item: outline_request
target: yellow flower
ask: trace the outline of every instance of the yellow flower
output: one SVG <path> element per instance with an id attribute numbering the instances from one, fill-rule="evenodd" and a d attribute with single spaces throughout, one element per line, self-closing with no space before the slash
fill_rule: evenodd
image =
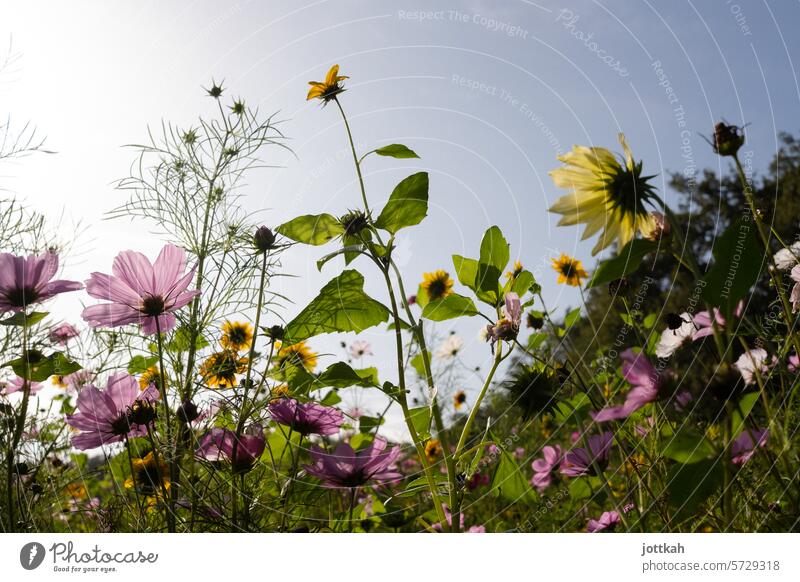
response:
<path id="1" fill-rule="evenodd" d="M 247 363 L 247 358 L 239 356 L 236 352 L 229 350 L 225 350 L 212 354 L 204 361 L 200 368 L 200 373 L 211 388 L 215 386 L 221 388 L 233 387 L 236 383 L 236 375 L 245 372 Z"/>
<path id="2" fill-rule="evenodd" d="M 250 348 L 253 340 L 253 328 L 248 322 L 238 322 L 226 321 L 222 327 L 222 334 L 220 342 L 223 348 L 235 351 L 242 351 Z"/>
<path id="3" fill-rule="evenodd" d="M 139 379 L 139 385 L 141 390 L 145 390 L 152 384 L 153 384 L 160 389 L 161 380 L 161 376 L 157 367 L 156 366 L 152 366 L 142 373 Z"/>
<path id="4" fill-rule="evenodd" d="M 438 270 L 431 273 L 424 273 L 421 286 L 426 292 L 430 301 L 432 301 L 446 297 L 452 294 L 453 281 L 447 272 L 442 270 Z"/>
<path id="5" fill-rule="evenodd" d="M 583 269 L 581 261 L 562 253 L 560 259 L 552 259 L 552 264 L 553 268 L 559 275 L 557 281 L 558 284 L 566 284 L 572 286 L 580 286 L 583 278 L 588 277 L 588 273 Z"/>
<path id="6" fill-rule="evenodd" d="M 425 454 L 428 462 L 432 463 L 436 461 L 438 457 L 442 455 L 442 450 L 440 442 L 438 439 L 431 439 L 426 442 L 425 447 Z"/>
<path id="7" fill-rule="evenodd" d="M 340 65 L 336 64 L 331 67 L 327 74 L 324 82 L 312 81 L 308 83 L 311 87 L 307 96 L 307 100 L 318 98 L 322 100 L 326 103 L 332 100 L 340 93 L 345 91 L 340 82 L 350 77 L 338 75 Z"/>
<path id="8" fill-rule="evenodd" d="M 287 384 L 281 384 L 276 386 L 270 390 L 270 402 L 278 402 L 281 398 L 289 396 L 289 388 Z"/>
<path id="9" fill-rule="evenodd" d="M 459 390 L 453 397 L 454 405 L 455 410 L 459 410 L 466 401 L 466 395 L 463 390 Z"/>
<path id="10" fill-rule="evenodd" d="M 284 346 L 280 345 L 278 351 L 277 358 L 279 367 L 283 367 L 288 364 L 292 364 L 296 366 L 303 366 L 307 371 L 312 371 L 316 368 L 317 362 L 318 354 L 312 351 L 305 342 L 300 342 L 295 344 Z"/>
<path id="11" fill-rule="evenodd" d="M 61 388 L 68 388 L 69 386 L 65 381 L 65 376 L 61 375 L 54 375 L 51 380 L 53 385 L 54 385 Z"/>
<path id="12" fill-rule="evenodd" d="M 557 187 L 573 190 L 570 194 L 560 197 L 549 210 L 562 215 L 558 226 L 586 223 L 582 239 L 587 239 L 602 229 L 600 237 L 592 251 L 593 255 L 612 244 L 617 239 L 620 249 L 631 240 L 637 231 L 646 232 L 651 226 L 652 221 L 644 205 L 654 196 L 653 187 L 646 182 L 653 176 L 641 176 L 642 162 L 635 163 L 630 149 L 625 140 L 624 134 L 620 133 L 619 140 L 624 151 L 624 167 L 607 148 L 574 146 L 571 151 L 557 158 L 566 165 L 549 172 Z"/>
<path id="13" fill-rule="evenodd" d="M 129 489 L 134 488 L 145 496 L 159 497 L 162 493 L 162 489 L 170 490 L 170 485 L 169 466 L 160 458 L 156 459 L 151 450 L 144 458 L 135 458 L 131 459 L 133 474 L 125 481 L 124 486 Z"/>
<path id="14" fill-rule="evenodd" d="M 518 259 L 514 263 L 514 267 L 513 271 L 506 272 L 506 277 L 510 279 L 514 279 L 519 276 L 524 269 L 522 264 Z"/>
<path id="15" fill-rule="evenodd" d="M 88 494 L 87 490 L 84 484 L 80 483 L 70 483 L 65 486 L 64 493 L 69 497 L 76 500 L 81 500 L 86 498 Z"/>

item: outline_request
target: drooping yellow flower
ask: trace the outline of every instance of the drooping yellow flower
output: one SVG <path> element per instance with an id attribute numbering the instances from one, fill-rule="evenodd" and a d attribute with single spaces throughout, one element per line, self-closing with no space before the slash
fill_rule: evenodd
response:
<path id="1" fill-rule="evenodd" d="M 323 82 L 312 81 L 308 82 L 311 87 L 307 96 L 307 100 L 318 98 L 326 103 L 332 100 L 340 93 L 344 91 L 344 89 L 340 82 L 350 77 L 338 75 L 340 65 L 336 64 L 330 68 Z"/>
<path id="2" fill-rule="evenodd" d="M 572 150 L 557 158 L 566 165 L 549 172 L 557 187 L 568 189 L 572 192 L 559 198 L 549 210 L 562 215 L 558 226 L 586 223 L 582 238 L 587 239 L 602 230 L 597 243 L 592 251 L 593 256 L 617 240 L 620 249 L 631 240 L 637 231 L 644 232 L 650 228 L 651 222 L 645 205 L 654 195 L 653 187 L 646 182 L 653 176 L 641 176 L 642 162 L 635 163 L 630 149 L 625 140 L 624 134 L 620 133 L 619 140 L 624 151 L 624 166 L 608 149 L 597 147 L 573 146 Z"/>
<path id="3" fill-rule="evenodd" d="M 236 385 L 236 375 L 245 372 L 247 364 L 247 358 L 239 356 L 236 352 L 229 350 L 223 350 L 223 351 L 212 354 L 204 361 L 200 368 L 200 373 L 203 377 L 210 387 L 228 388 Z"/>
<path id="4" fill-rule="evenodd" d="M 447 272 L 443 270 L 437 270 L 437 271 L 423 274 L 423 280 L 421 286 L 426 292 L 430 301 L 432 301 L 446 297 L 452 294 L 452 288 L 454 283 Z"/>
<path id="5" fill-rule="evenodd" d="M 316 368 L 318 355 L 315 351 L 314 353 L 305 342 L 300 342 L 295 344 L 286 346 L 280 345 L 277 354 L 277 359 L 279 367 L 283 367 L 288 364 L 292 364 L 296 366 L 303 366 L 307 371 L 312 371 Z"/>
<path id="6" fill-rule="evenodd" d="M 125 481 L 124 486 L 129 489 L 135 488 L 139 493 L 149 497 L 159 497 L 163 492 L 163 490 L 169 490 L 171 485 L 169 471 L 169 466 L 159 457 L 157 460 L 152 451 L 142 458 L 135 458 L 131 459 L 133 474 Z"/>
<path id="7" fill-rule="evenodd" d="M 442 448 L 439 439 L 431 439 L 426 442 L 424 451 L 428 462 L 433 463 L 441 456 L 442 452 Z"/>
<path id="8" fill-rule="evenodd" d="M 459 390 L 453 397 L 454 406 L 455 410 L 459 410 L 466 402 L 466 394 L 463 390 Z"/>
<path id="9" fill-rule="evenodd" d="M 580 286 L 583 278 L 588 277 L 588 273 L 583 269 L 581 261 L 562 253 L 559 259 L 552 259 L 552 264 L 553 268 L 559 275 L 557 281 L 558 284 L 566 284 L 572 286 Z"/>
<path id="10" fill-rule="evenodd" d="M 160 389 L 161 379 L 161 374 L 156 366 L 152 366 L 142 373 L 139 379 L 139 385 L 141 390 L 145 390 L 152 384 L 153 384 Z"/>
<path id="11" fill-rule="evenodd" d="M 250 348 L 253 340 L 253 327 L 247 322 L 238 322 L 226 321 L 222 327 L 222 335 L 220 339 L 220 343 L 223 348 L 235 351 L 242 351 Z"/>
<path id="12" fill-rule="evenodd" d="M 514 279 L 520 275 L 524 269 L 522 263 L 517 259 L 514 263 L 513 271 L 508 271 L 505 276 L 509 279 Z"/>

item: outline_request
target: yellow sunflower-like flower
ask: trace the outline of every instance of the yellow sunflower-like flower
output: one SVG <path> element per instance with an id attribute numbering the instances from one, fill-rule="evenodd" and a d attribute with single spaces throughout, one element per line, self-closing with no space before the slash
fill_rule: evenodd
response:
<path id="1" fill-rule="evenodd" d="M 277 402 L 282 398 L 290 396 L 290 391 L 287 384 L 281 384 L 271 388 L 269 396 L 270 402 Z"/>
<path id="2" fill-rule="evenodd" d="M 161 379 L 161 374 L 156 366 L 152 366 L 142 373 L 139 379 L 139 385 L 141 390 L 145 390 L 152 384 L 153 384 L 160 389 Z"/>
<path id="3" fill-rule="evenodd" d="M 203 363 L 200 368 L 200 373 L 203 377 L 210 387 L 228 388 L 236 385 L 236 375 L 245 372 L 247 364 L 247 358 L 239 356 L 236 352 L 229 350 L 224 350 L 210 355 Z"/>
<path id="4" fill-rule="evenodd" d="M 452 288 L 454 283 L 447 272 L 443 270 L 437 270 L 437 271 L 423 274 L 423 280 L 421 286 L 426 292 L 430 301 L 432 301 L 446 297 L 452 294 Z"/>
<path id="5" fill-rule="evenodd" d="M 558 284 L 566 284 L 572 286 L 580 286 L 583 278 L 588 277 L 588 273 L 583 269 L 581 261 L 562 253 L 559 259 L 552 259 L 552 264 L 553 268 L 559 275 L 557 281 Z"/>
<path id="6" fill-rule="evenodd" d="M 156 459 L 152 451 L 142 458 L 135 458 L 131 459 L 133 474 L 125 481 L 124 486 L 129 489 L 135 489 L 142 494 L 149 497 L 157 497 L 161 495 L 163 489 L 169 490 L 171 485 L 169 473 L 169 466 L 160 458 Z"/>
<path id="7" fill-rule="evenodd" d="M 238 322 L 226 321 L 222 327 L 222 335 L 220 339 L 221 346 L 226 349 L 236 351 L 242 351 L 250 348 L 253 340 L 253 327 L 247 322 Z"/>
<path id="8" fill-rule="evenodd" d="M 574 146 L 572 150 L 558 157 L 565 165 L 550 172 L 550 176 L 558 187 L 570 189 L 571 193 L 558 199 L 549 210 L 562 215 L 558 226 L 586 223 L 582 238 L 587 239 L 602 230 L 597 243 L 592 251 L 593 256 L 617 240 L 620 248 L 631 241 L 637 231 L 646 232 L 650 230 L 652 219 L 644 205 L 654 196 L 653 187 L 646 182 L 654 176 L 641 176 L 642 162 L 635 163 L 630 149 L 625 140 L 624 134 L 620 133 L 619 140 L 624 151 L 624 166 L 608 149 L 596 147 Z"/>
<path id="9" fill-rule="evenodd" d="M 442 448 L 439 439 L 431 439 L 426 442 L 425 447 L 425 453 L 427 460 L 431 463 L 435 462 L 442 454 Z"/>
<path id="10" fill-rule="evenodd" d="M 459 410 L 466 402 L 466 394 L 463 390 L 459 390 L 453 397 L 454 406 L 455 410 Z"/>
<path id="11" fill-rule="evenodd" d="M 506 273 L 506 277 L 509 279 L 514 279 L 520 275 L 524 269 L 522 263 L 518 260 L 514 261 L 514 266 L 513 270 Z"/>
<path id="12" fill-rule="evenodd" d="M 286 346 L 280 345 L 277 354 L 277 360 L 279 367 L 283 367 L 288 364 L 292 364 L 296 366 L 301 366 L 310 372 L 316 368 L 318 355 L 315 351 L 314 353 L 305 342 L 300 342 L 295 344 Z"/>
<path id="13" fill-rule="evenodd" d="M 311 87 L 307 96 L 307 100 L 318 98 L 326 103 L 332 100 L 339 94 L 345 90 L 340 82 L 350 77 L 338 75 L 340 65 L 336 64 L 330 68 L 323 82 L 312 81 L 308 82 Z"/>
<path id="14" fill-rule="evenodd" d="M 70 498 L 77 500 L 81 500 L 85 499 L 88 495 L 87 489 L 83 483 L 70 483 L 65 486 L 64 491 L 65 495 Z"/>

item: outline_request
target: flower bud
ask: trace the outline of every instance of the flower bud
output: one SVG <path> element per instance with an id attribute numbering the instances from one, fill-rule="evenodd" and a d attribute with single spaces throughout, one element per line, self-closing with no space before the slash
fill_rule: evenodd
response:
<path id="1" fill-rule="evenodd" d="M 157 417 L 155 408 L 151 402 L 147 400 L 137 400 L 129 407 L 128 414 L 128 420 L 130 424 L 135 424 L 145 426 L 153 422 Z"/>
<path id="2" fill-rule="evenodd" d="M 712 147 L 717 154 L 721 156 L 735 156 L 745 141 L 745 137 L 742 131 L 743 128 L 733 125 L 728 125 L 724 122 L 720 122 L 715 125 Z"/>
<path id="3" fill-rule="evenodd" d="M 253 243 L 256 249 L 260 253 L 264 253 L 274 248 L 276 237 L 274 233 L 266 226 L 261 226 L 256 231 L 253 238 Z"/>
<path id="4" fill-rule="evenodd" d="M 199 417 L 199 411 L 197 406 L 192 401 L 188 400 L 182 403 L 177 410 L 176 413 L 179 419 L 186 424 L 191 423 Z"/>
<path id="5" fill-rule="evenodd" d="M 537 330 L 542 328 L 544 324 L 544 319 L 542 313 L 537 311 L 529 311 L 526 316 L 526 323 L 528 328 L 532 329 Z"/>
<path id="6" fill-rule="evenodd" d="M 285 330 L 283 326 L 278 325 L 274 325 L 265 330 L 267 336 L 274 341 L 277 340 L 282 340 L 285 334 Z"/>

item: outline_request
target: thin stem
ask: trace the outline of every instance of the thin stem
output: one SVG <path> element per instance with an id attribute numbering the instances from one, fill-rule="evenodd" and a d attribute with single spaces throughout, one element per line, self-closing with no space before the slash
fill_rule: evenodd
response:
<path id="1" fill-rule="evenodd" d="M 159 317 L 155 316 L 159 370 L 161 378 L 161 395 L 165 418 L 165 430 L 168 452 L 172 444 L 172 438 L 171 419 L 167 395 L 167 386 L 163 355 L 163 340 L 160 327 Z M 168 530 L 171 534 L 175 532 L 174 496 L 178 478 L 176 460 L 173 455 L 169 455 L 173 458 L 168 459 L 171 485 L 168 499 L 165 496 L 165 503 L 167 506 L 167 522 Z M 156 455 L 155 448 L 154 449 L 154 455 Z"/>
<path id="2" fill-rule="evenodd" d="M 352 154 L 358 178 L 363 202 L 367 216 L 371 218 L 371 212 L 367 200 L 365 187 L 359 161 L 354 142 L 347 117 L 338 98 L 334 97 L 334 100 L 338 107 L 342 116 L 351 149 Z"/>

